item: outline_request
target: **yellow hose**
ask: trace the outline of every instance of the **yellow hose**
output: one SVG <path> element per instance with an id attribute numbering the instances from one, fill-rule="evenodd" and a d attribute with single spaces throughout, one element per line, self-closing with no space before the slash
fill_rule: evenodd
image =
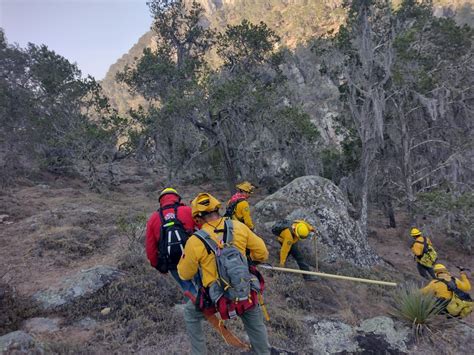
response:
<path id="1" fill-rule="evenodd" d="M 337 279 L 366 283 L 396 287 L 398 283 L 390 282 L 375 280 L 360 278 L 346 276 L 316 272 L 308 271 L 293 269 L 278 267 L 274 267 L 270 265 L 261 264 L 258 268 L 262 268 L 270 270 L 301 274 L 318 276 L 321 277 Z"/>

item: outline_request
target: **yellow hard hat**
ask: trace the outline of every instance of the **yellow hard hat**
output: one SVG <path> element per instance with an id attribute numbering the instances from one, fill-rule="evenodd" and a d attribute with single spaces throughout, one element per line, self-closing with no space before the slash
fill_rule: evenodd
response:
<path id="1" fill-rule="evenodd" d="M 296 234 L 299 238 L 303 239 L 307 238 L 310 232 L 310 229 L 306 223 L 300 222 L 298 223 L 297 223 L 294 229 Z"/>
<path id="2" fill-rule="evenodd" d="M 410 233 L 412 237 L 420 236 L 421 235 L 421 231 L 420 230 L 416 228 L 412 228 Z"/>
<path id="3" fill-rule="evenodd" d="M 191 202 L 192 213 L 192 217 L 201 216 L 206 213 L 218 211 L 222 204 L 214 197 L 210 194 L 206 193 L 199 193 L 197 197 Z"/>
<path id="4" fill-rule="evenodd" d="M 165 195 L 169 194 L 173 194 L 179 197 L 180 200 L 181 198 L 181 197 L 177 191 L 173 188 L 172 188 L 169 187 L 162 190 L 159 196 L 159 200 L 160 199 Z"/>
<path id="5" fill-rule="evenodd" d="M 441 273 L 439 272 L 447 271 L 447 269 L 443 264 L 439 264 L 439 263 L 434 265 L 433 269 L 435 273 Z"/>
<path id="6" fill-rule="evenodd" d="M 242 191 L 250 194 L 254 192 L 255 186 L 254 186 L 249 182 L 247 180 L 236 185 L 236 188 Z"/>

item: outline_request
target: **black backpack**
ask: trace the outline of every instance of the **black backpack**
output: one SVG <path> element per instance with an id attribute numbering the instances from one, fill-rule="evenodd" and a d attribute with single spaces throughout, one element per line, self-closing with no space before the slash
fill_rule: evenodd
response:
<path id="1" fill-rule="evenodd" d="M 189 236 L 182 223 L 177 217 L 177 211 L 180 204 L 176 204 L 171 206 L 164 206 L 157 211 L 160 217 L 161 223 L 160 239 L 158 243 L 158 252 L 159 250 L 157 269 L 162 273 L 166 273 L 170 270 L 175 270 L 183 252 L 185 244 Z M 174 213 L 168 213 L 165 217 L 163 214 L 163 210 L 169 209 L 173 207 Z"/>
<path id="2" fill-rule="evenodd" d="M 274 235 L 279 236 L 282 231 L 286 229 L 291 227 L 292 223 L 292 222 L 286 219 L 284 219 L 279 221 L 274 224 L 271 230 Z"/>
<path id="3" fill-rule="evenodd" d="M 224 217 L 232 218 L 235 212 L 236 207 L 238 203 L 245 200 L 244 198 L 240 198 L 228 204 L 226 210 L 224 214 Z"/>
<path id="4" fill-rule="evenodd" d="M 472 301 L 472 300 L 471 296 L 467 293 L 463 291 L 458 288 L 454 277 L 451 277 L 450 281 L 446 281 L 446 280 L 440 278 L 436 278 L 437 281 L 446 284 L 448 290 L 456 294 L 461 300 L 468 301 Z"/>

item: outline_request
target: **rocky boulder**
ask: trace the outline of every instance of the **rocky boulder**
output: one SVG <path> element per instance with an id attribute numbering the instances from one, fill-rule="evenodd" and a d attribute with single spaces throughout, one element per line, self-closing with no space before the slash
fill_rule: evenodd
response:
<path id="1" fill-rule="evenodd" d="M 43 345 L 39 342 L 35 340 L 32 336 L 27 333 L 23 331 L 15 331 L 4 335 L 0 337 L 0 354 L 44 354 Z"/>
<path id="2" fill-rule="evenodd" d="M 322 261 L 333 262 L 337 260 L 346 261 L 360 267 L 369 267 L 382 261 L 369 245 L 367 239 L 363 234 L 357 221 L 350 217 L 349 213 L 350 205 L 339 188 L 329 180 L 318 176 L 307 176 L 298 178 L 258 203 L 256 207 L 255 215 L 258 222 L 270 230 L 272 225 L 277 221 L 283 219 L 305 219 L 318 229 L 318 242 Z M 312 252 L 312 242 L 300 243 L 302 249 L 307 249 L 306 252 Z"/>
<path id="3" fill-rule="evenodd" d="M 122 272 L 115 268 L 110 266 L 102 266 L 100 265 L 89 269 L 83 270 L 77 274 L 62 280 L 58 286 L 49 288 L 38 292 L 34 294 L 33 298 L 41 305 L 43 309 L 52 309 L 69 304 L 78 298 L 90 295 L 97 291 L 114 280 L 122 274 Z"/>
<path id="4" fill-rule="evenodd" d="M 308 322 L 311 326 L 312 331 L 311 335 L 312 347 L 312 351 L 317 354 L 347 353 L 394 354 L 403 354 L 408 352 L 408 345 L 412 342 L 409 328 L 403 325 L 394 322 L 390 317 L 380 316 L 362 321 L 360 325 L 355 327 L 338 320 L 326 319 L 317 320 L 308 318 Z"/>

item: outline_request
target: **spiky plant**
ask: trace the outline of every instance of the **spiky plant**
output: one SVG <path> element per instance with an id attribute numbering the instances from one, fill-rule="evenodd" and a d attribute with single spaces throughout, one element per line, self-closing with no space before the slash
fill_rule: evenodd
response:
<path id="1" fill-rule="evenodd" d="M 407 283 L 398 288 L 394 293 L 393 297 L 394 303 L 393 315 L 403 321 L 411 324 L 415 337 L 418 341 L 422 336 L 430 336 L 438 325 L 441 325 L 441 320 L 438 316 L 443 309 L 445 305 L 440 303 L 432 294 L 423 294 L 415 283 Z"/>

